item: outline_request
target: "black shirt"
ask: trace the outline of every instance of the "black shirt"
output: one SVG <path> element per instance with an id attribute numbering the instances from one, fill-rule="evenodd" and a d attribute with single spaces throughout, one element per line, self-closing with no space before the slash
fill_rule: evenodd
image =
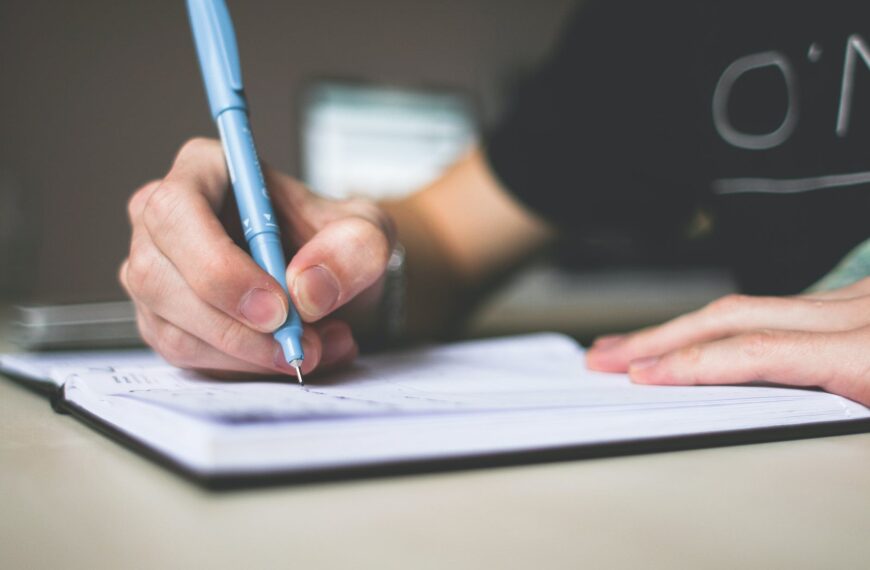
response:
<path id="1" fill-rule="evenodd" d="M 637 235 L 665 235 L 684 225 L 699 206 L 710 211 L 727 260 L 746 292 L 783 295 L 800 291 L 828 272 L 852 248 L 870 236 L 870 3 L 861 1 L 667 0 L 585 0 L 577 12 L 552 57 L 519 90 L 503 121 L 488 135 L 485 144 L 492 169 L 507 188 L 530 207 L 574 237 L 605 228 L 625 228 Z"/>

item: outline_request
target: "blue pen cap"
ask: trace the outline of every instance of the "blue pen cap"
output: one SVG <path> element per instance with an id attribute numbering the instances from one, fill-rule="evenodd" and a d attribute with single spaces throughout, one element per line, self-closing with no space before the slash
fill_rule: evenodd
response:
<path id="1" fill-rule="evenodd" d="M 215 120 L 219 114 L 229 108 L 248 109 L 244 95 L 240 64 L 235 34 L 226 3 L 222 0 L 186 0 L 195 44 L 212 115 Z"/>

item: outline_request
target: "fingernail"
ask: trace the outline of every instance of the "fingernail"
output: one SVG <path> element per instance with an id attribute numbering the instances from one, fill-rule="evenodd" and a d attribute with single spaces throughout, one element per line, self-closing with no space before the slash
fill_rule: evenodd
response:
<path id="1" fill-rule="evenodd" d="M 248 321 L 263 331 L 272 332 L 284 323 L 287 318 L 287 314 L 284 302 L 276 294 L 264 289 L 257 288 L 252 290 L 244 297 L 240 306 L 240 312 Z"/>
<path id="2" fill-rule="evenodd" d="M 341 328 L 337 326 L 328 329 L 324 332 L 322 337 L 323 353 L 321 357 L 321 365 L 328 365 L 341 359 L 351 351 L 354 343 L 352 336 Z"/>
<path id="3" fill-rule="evenodd" d="M 339 294 L 339 286 L 332 274 L 326 269 L 320 266 L 313 266 L 302 272 L 294 281 L 294 289 L 300 310 L 307 314 L 311 319 L 317 319 L 327 314 L 334 306 L 338 300 Z"/>
<path id="4" fill-rule="evenodd" d="M 302 341 L 303 350 L 305 354 L 305 358 L 302 365 L 302 372 L 304 375 L 310 373 L 319 365 L 321 356 L 320 345 L 317 345 L 310 340 L 308 334 L 303 334 Z M 306 328 L 306 332 L 310 331 Z"/>
<path id="5" fill-rule="evenodd" d="M 285 354 L 282 347 L 276 343 L 273 359 L 274 367 L 285 374 L 295 374 L 295 369 L 287 362 Z"/>
<path id="6" fill-rule="evenodd" d="M 649 356 L 643 358 L 637 359 L 630 362 L 629 367 L 629 371 L 638 371 L 650 368 L 654 366 L 659 362 L 660 358 L 659 356 Z"/>
<path id="7" fill-rule="evenodd" d="M 619 344 L 624 340 L 626 335 L 607 335 L 598 338 L 594 341 L 591 348 L 598 350 L 606 350 L 615 346 Z"/>

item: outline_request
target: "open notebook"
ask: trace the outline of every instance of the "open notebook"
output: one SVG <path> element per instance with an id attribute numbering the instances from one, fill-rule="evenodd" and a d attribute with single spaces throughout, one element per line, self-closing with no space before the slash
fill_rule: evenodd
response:
<path id="1" fill-rule="evenodd" d="M 244 382 L 215 381 L 172 367 L 147 351 L 2 356 L 0 368 L 8 374 L 60 387 L 56 405 L 204 483 L 217 486 L 277 478 L 315 479 L 329 476 L 522 462 L 863 431 L 870 429 L 870 410 L 845 398 L 818 391 L 756 386 L 655 387 L 633 385 L 625 375 L 596 373 L 585 369 L 583 350 L 572 339 L 551 333 L 454 344 L 361 358 L 349 369 L 301 388 L 291 380 Z"/>

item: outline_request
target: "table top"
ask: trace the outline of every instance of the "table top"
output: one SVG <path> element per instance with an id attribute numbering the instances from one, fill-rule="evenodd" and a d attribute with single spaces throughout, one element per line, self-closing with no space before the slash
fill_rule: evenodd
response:
<path id="1" fill-rule="evenodd" d="M 433 568 L 511 568 L 584 566 L 616 568 L 733 567 L 826 568 L 864 566 L 870 554 L 870 434 L 590 460 L 213 493 L 201 489 L 65 415 L 53 413 L 46 398 L 0 376 L 0 568 L 260 568 L 276 567 Z M 8 348 L 0 329 L 0 351 Z"/>
<path id="2" fill-rule="evenodd" d="M 3 379 L 0 391 L 0 567 L 197 567 L 226 568 L 304 565 L 311 567 L 450 568 L 577 566 L 629 568 L 685 567 L 730 568 L 744 565 L 793 568 L 854 567 L 870 557 L 870 434 L 627 457 L 286 487 L 215 494 L 200 489 L 64 415 L 52 413 L 45 398 Z"/>

